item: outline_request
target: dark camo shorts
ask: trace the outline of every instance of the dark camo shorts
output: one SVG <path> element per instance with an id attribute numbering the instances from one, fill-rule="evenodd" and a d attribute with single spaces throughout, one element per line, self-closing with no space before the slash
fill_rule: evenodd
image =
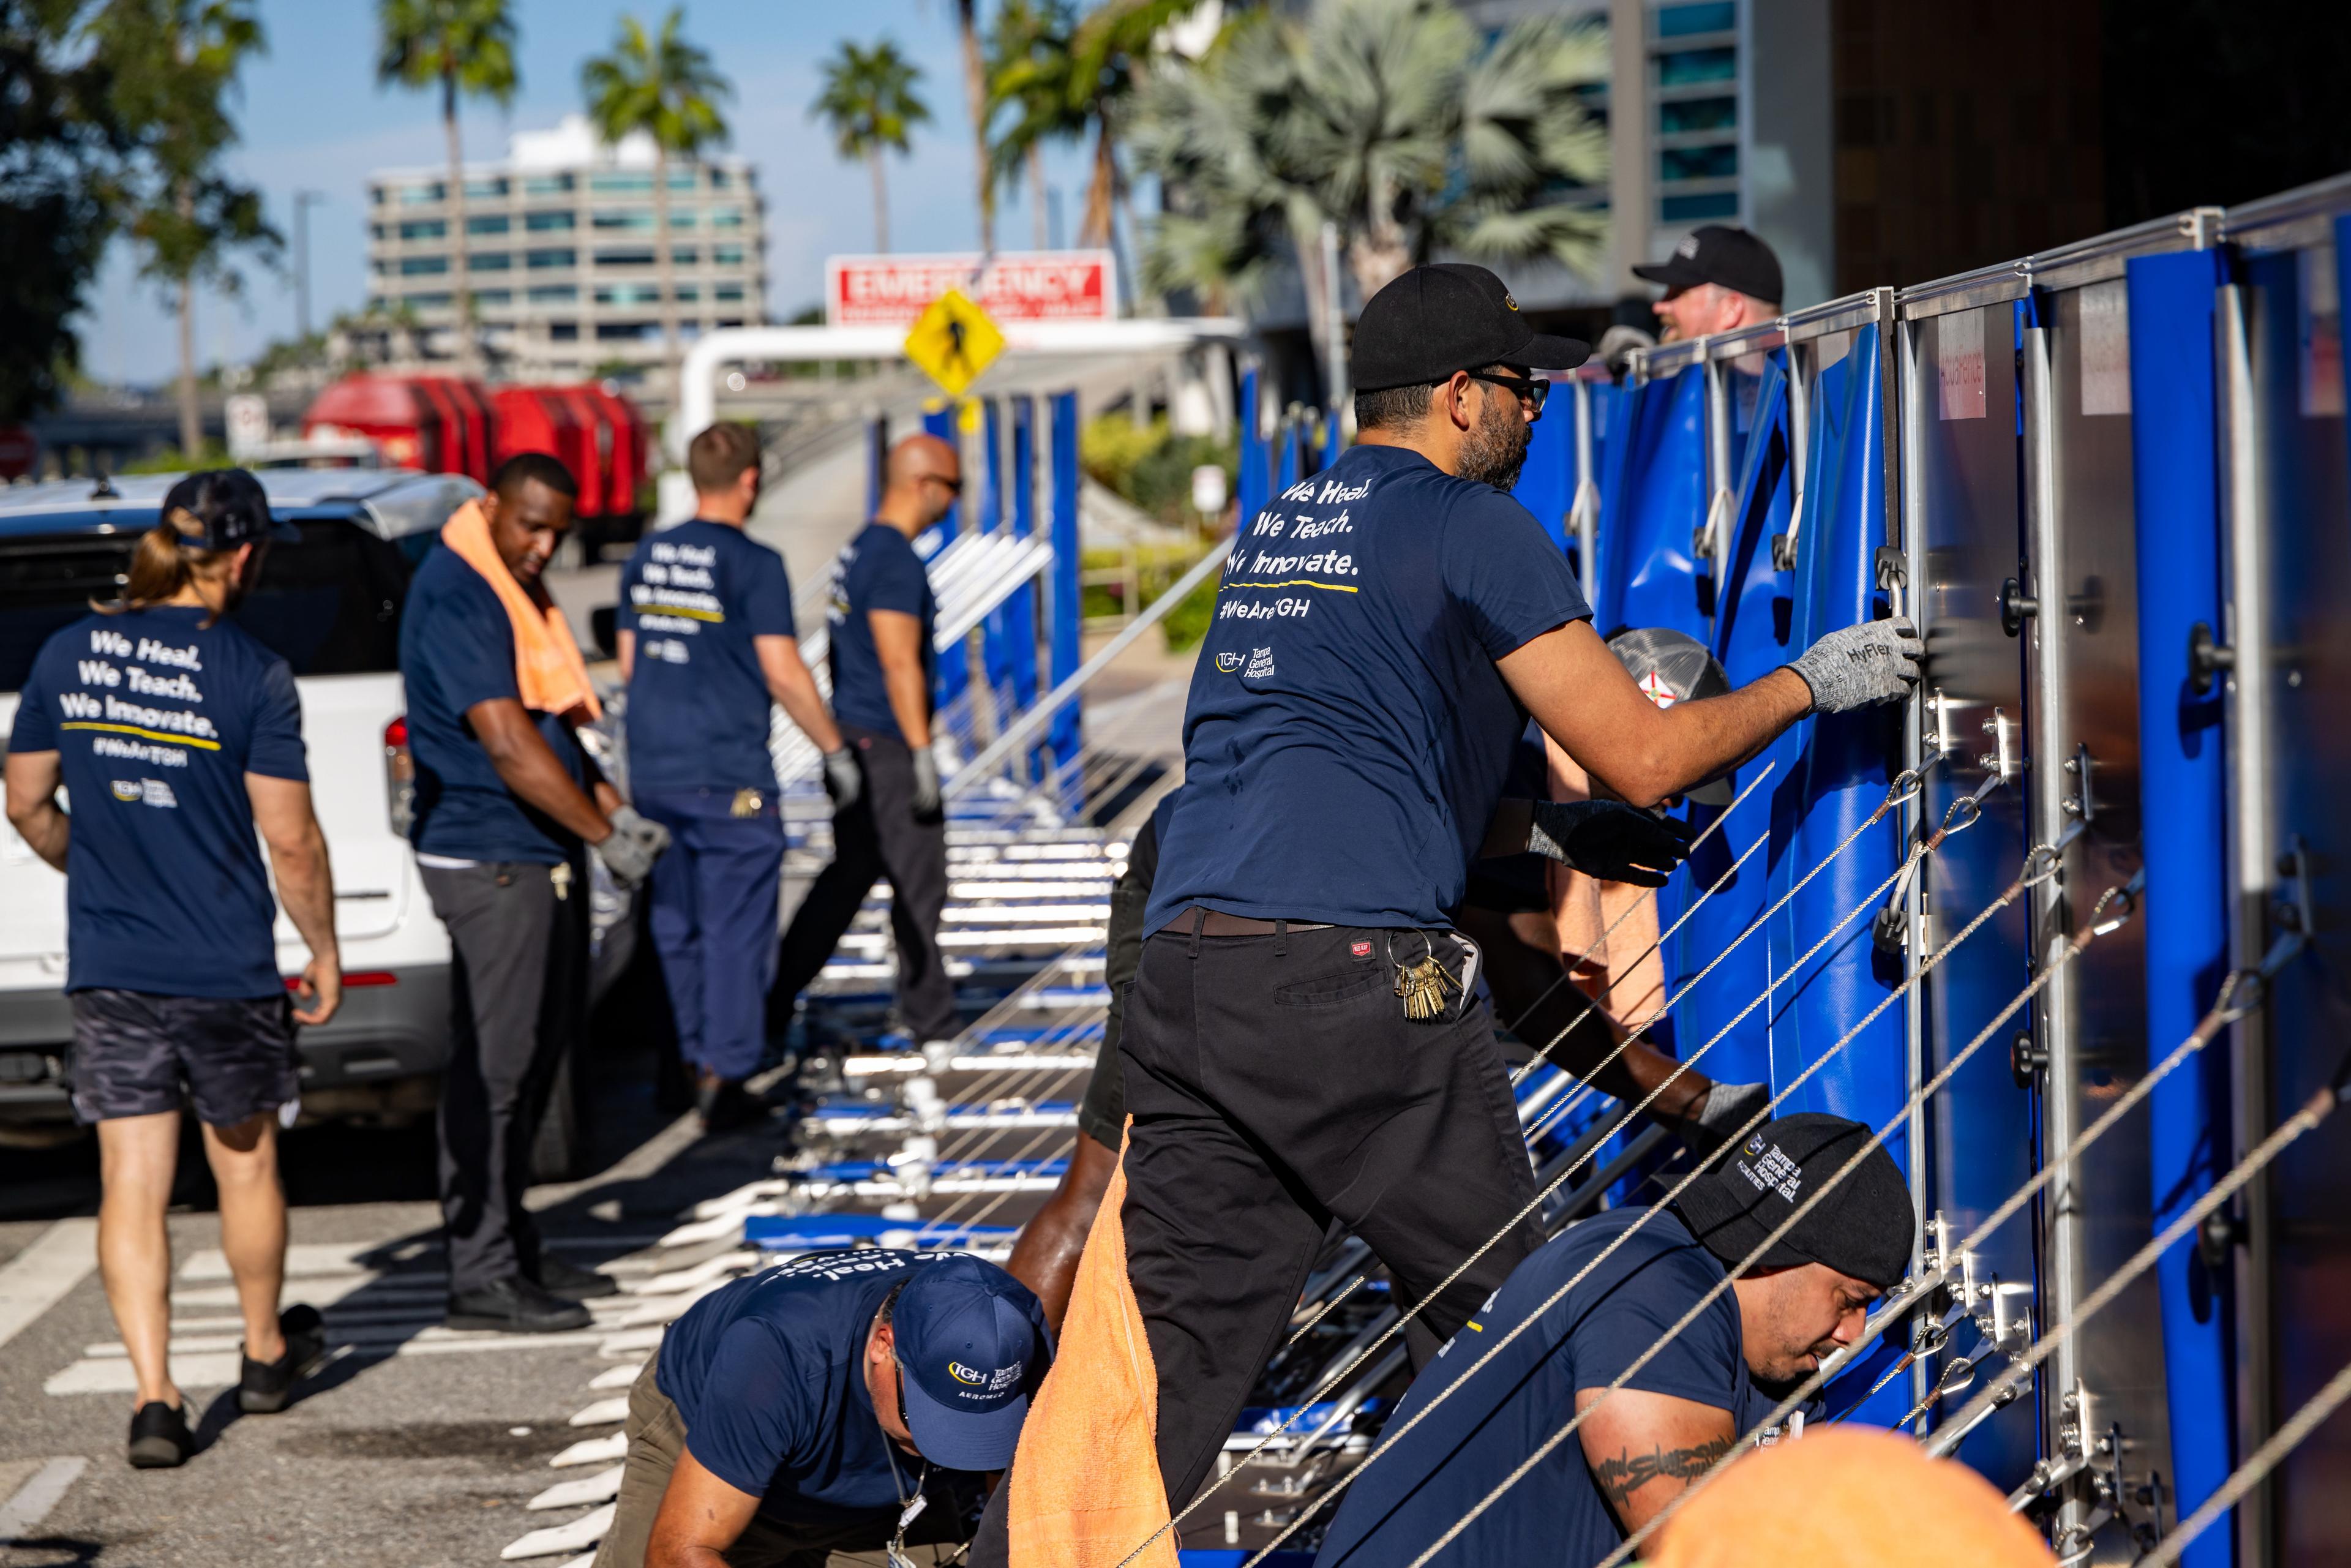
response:
<path id="1" fill-rule="evenodd" d="M 75 1031 L 66 1072 L 77 1117 L 85 1124 L 178 1110 L 183 1087 L 202 1122 L 216 1127 L 231 1127 L 260 1113 L 297 1103 L 298 1093 L 295 1034 L 289 998 L 225 998 L 169 997 L 118 989 L 92 988 L 70 993 Z"/>

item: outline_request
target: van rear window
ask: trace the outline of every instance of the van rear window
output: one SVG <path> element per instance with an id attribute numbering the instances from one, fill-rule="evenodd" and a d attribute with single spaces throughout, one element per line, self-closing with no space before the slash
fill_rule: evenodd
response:
<path id="1" fill-rule="evenodd" d="M 400 612 L 411 570 L 402 551 L 353 522 L 338 518 L 297 519 L 302 540 L 271 546 L 258 582 L 232 619 L 289 663 L 298 676 L 396 671 Z M 98 535 L 83 531 L 0 539 L 0 690 L 17 691 L 42 645 L 55 632 L 87 613 L 93 600 L 107 601 L 120 594 L 138 534 Z"/>

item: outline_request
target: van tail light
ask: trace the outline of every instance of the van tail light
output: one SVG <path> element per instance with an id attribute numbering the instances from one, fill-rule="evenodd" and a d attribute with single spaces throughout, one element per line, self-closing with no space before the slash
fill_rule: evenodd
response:
<path id="1" fill-rule="evenodd" d="M 396 836 L 408 838 L 413 821 L 415 789 L 414 769 L 409 746 L 404 715 L 393 717 L 383 729 L 382 740 L 390 827 Z"/>

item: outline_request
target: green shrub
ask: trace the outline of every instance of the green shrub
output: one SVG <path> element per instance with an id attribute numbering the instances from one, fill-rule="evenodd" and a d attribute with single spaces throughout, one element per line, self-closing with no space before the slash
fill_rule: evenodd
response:
<path id="1" fill-rule="evenodd" d="M 1188 527 L 1195 519 L 1191 508 L 1191 476 L 1196 467 L 1213 465 L 1225 468 L 1229 495 L 1238 475 L 1238 450 L 1235 441 L 1207 436 L 1176 437 L 1164 416 L 1139 427 L 1124 413 L 1098 415 L 1081 433 L 1081 463 L 1089 476 L 1143 511 L 1173 527 Z"/>

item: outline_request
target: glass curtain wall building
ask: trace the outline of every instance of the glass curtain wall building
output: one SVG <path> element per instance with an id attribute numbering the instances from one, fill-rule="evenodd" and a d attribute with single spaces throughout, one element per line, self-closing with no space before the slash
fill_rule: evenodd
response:
<path id="1" fill-rule="evenodd" d="M 703 330 L 765 322 L 764 207 L 754 167 L 743 159 L 721 157 L 673 161 L 669 170 L 669 231 L 658 230 L 653 145 L 642 136 L 606 147 L 582 116 L 567 116 L 553 131 L 516 132 L 505 161 L 465 167 L 465 235 L 455 235 L 445 166 L 376 171 L 369 181 L 370 308 L 378 317 L 413 319 L 420 350 L 431 360 L 455 358 L 455 256 L 462 242 L 486 355 L 501 373 L 529 380 L 575 380 L 616 365 L 655 367 L 663 361 L 660 254 L 667 246 L 681 341 L 689 342 Z"/>

